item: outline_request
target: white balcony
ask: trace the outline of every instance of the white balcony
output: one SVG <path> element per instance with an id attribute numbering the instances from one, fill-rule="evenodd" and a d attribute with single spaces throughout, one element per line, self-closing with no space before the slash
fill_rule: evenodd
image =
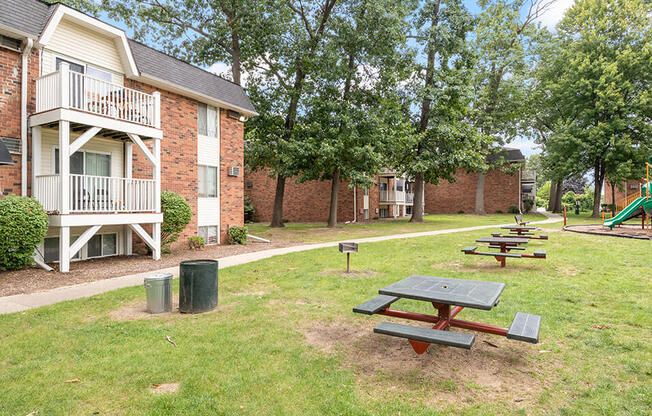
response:
<path id="1" fill-rule="evenodd" d="M 401 204 L 412 204 L 414 199 L 414 195 L 415 194 L 403 191 L 385 190 L 381 190 L 379 195 L 380 199 L 380 203 Z"/>
<path id="2" fill-rule="evenodd" d="M 160 97 L 158 93 L 149 94 L 80 73 L 69 70 L 67 64 L 62 64 L 58 71 L 36 78 L 36 113 L 41 113 L 56 109 L 67 109 L 76 110 L 108 118 L 137 124 L 149 127 L 160 128 Z"/>
<path id="3" fill-rule="evenodd" d="M 156 212 L 155 195 L 155 180 L 70 174 L 67 186 L 69 199 L 68 207 L 71 214 L 84 213 L 127 213 Z M 35 197 L 49 214 L 59 214 L 62 210 L 61 175 L 42 175 L 36 176 L 35 191 Z"/>

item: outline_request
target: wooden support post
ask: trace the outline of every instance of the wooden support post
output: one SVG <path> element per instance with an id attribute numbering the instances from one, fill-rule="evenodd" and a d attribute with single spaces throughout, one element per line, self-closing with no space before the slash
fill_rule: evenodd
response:
<path id="1" fill-rule="evenodd" d="M 60 190 L 60 214 L 69 214 L 69 206 L 70 202 L 69 193 L 70 187 L 69 183 L 70 163 L 69 149 L 70 143 L 70 125 L 69 121 L 60 120 L 59 123 L 59 168 Z"/>
<path id="2" fill-rule="evenodd" d="M 41 126 L 37 126 L 32 128 L 32 177 L 31 196 L 35 198 L 38 194 L 37 185 L 37 176 L 41 174 L 40 167 L 41 169 L 41 154 L 42 150 L 41 143 Z"/>
<path id="3" fill-rule="evenodd" d="M 70 227 L 66 226 L 61 226 L 59 234 L 59 264 L 60 272 L 66 273 L 69 272 L 70 258 Z"/>

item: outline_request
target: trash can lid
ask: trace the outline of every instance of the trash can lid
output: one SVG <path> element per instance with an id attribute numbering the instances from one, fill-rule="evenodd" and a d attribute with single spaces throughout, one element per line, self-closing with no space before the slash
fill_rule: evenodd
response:
<path id="1" fill-rule="evenodd" d="M 170 273 L 157 273 L 148 276 L 144 278 L 144 281 L 154 281 L 167 280 L 172 278 L 174 276 Z"/>

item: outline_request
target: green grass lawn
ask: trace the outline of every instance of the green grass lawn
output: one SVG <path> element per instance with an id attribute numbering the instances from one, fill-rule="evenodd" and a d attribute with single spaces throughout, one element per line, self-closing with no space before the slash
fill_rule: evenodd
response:
<path id="1" fill-rule="evenodd" d="M 493 258 L 463 255 L 459 250 L 490 231 L 482 231 L 364 244 L 351 260 L 356 273 L 344 274 L 345 257 L 334 248 L 294 253 L 220 271 L 220 305 L 216 311 L 200 315 L 170 315 L 135 320 L 127 311 L 144 304 L 144 288 L 136 287 L 20 313 L 0 316 L 0 415 L 26 415 L 37 411 L 39 415 L 255 415 L 487 415 L 491 414 L 646 415 L 652 407 L 652 300 L 650 242 L 552 231 L 549 241 L 532 242 L 527 251 L 547 249 L 548 260 L 510 259 L 503 270 Z M 432 345 L 426 354 L 416 356 L 405 340 L 371 333 L 374 326 L 389 317 L 353 315 L 352 307 L 375 296 L 378 289 L 414 273 L 507 283 L 499 305 L 491 311 L 463 310 L 459 317 L 508 327 L 516 311 L 543 315 L 540 343 L 535 346 L 480 333 L 471 351 Z M 151 394 L 151 384 L 180 383 L 177 394 Z M 402 301 L 395 307 L 430 313 L 433 308 L 422 302 Z M 177 348 L 166 341 L 166 335 L 177 343 Z"/>
<path id="2" fill-rule="evenodd" d="M 259 223 L 247 224 L 250 234 L 275 241 L 282 240 L 288 240 L 306 242 L 317 242 L 330 241 L 348 238 L 356 238 L 405 233 L 487 225 L 514 223 L 514 214 L 491 214 L 484 216 L 480 216 L 468 214 L 437 214 L 435 215 L 425 215 L 423 223 L 409 223 L 409 217 L 351 224 L 340 224 L 336 227 L 331 229 L 327 228 L 325 223 L 288 223 L 282 228 L 270 228 L 268 223 Z M 524 216 L 525 221 L 538 221 L 545 220 L 546 216 L 535 214 L 528 214 Z"/>

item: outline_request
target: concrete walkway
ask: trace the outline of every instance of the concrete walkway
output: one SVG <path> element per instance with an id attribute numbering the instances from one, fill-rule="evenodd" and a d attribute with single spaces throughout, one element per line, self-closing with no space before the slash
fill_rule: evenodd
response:
<path id="1" fill-rule="evenodd" d="M 70 300 L 87 297 L 125 287 L 142 285 L 145 277 L 157 272 L 166 272 L 171 273 L 177 278 L 179 274 L 179 266 L 159 270 L 101 280 L 57 288 L 39 292 L 0 297 L 0 314 L 13 313 Z M 256 261 L 280 255 L 329 247 L 336 247 L 340 241 L 306 244 L 289 247 L 265 250 L 219 258 L 219 269 Z M 390 235 L 355 239 L 359 243 L 371 243 L 398 239 L 422 237 L 495 228 L 506 225 L 513 225 L 513 223 L 469 227 Z M 534 224 L 547 224 L 561 221 L 562 217 L 542 212 L 548 219 L 531 223 Z"/>

